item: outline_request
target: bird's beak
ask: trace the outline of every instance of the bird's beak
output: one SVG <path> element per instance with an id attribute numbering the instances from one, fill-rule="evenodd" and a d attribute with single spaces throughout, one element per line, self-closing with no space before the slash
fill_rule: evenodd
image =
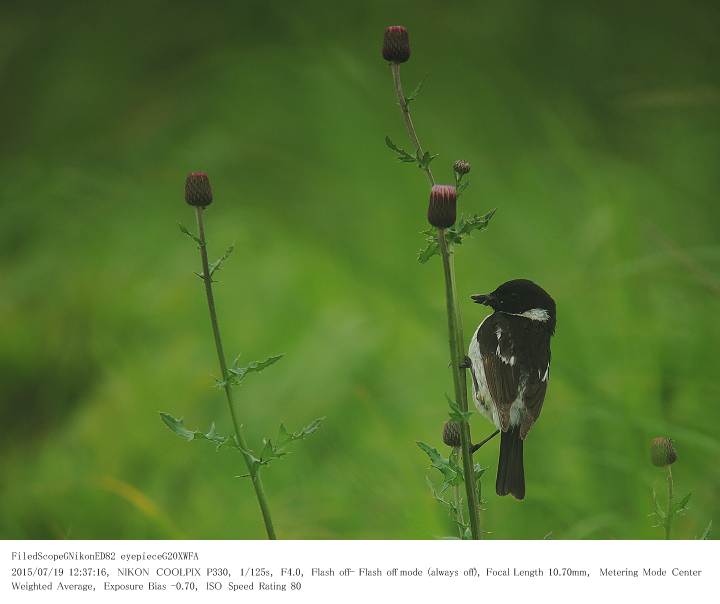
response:
<path id="1" fill-rule="evenodd" d="M 471 298 L 474 302 L 488 306 L 490 306 L 493 300 L 492 294 L 480 294 L 476 295 L 472 295 Z"/>

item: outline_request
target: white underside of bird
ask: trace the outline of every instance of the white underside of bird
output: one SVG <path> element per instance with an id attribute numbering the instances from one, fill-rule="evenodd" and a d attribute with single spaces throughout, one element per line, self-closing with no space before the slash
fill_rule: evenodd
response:
<path id="1" fill-rule="evenodd" d="M 483 324 L 492 314 L 482 321 L 473 335 L 468 352 L 468 356 L 471 362 L 471 370 L 474 376 L 473 383 L 473 398 L 478 411 L 488 419 L 498 429 L 502 429 L 496 405 L 493 400 L 488 387 L 478 339 L 478 334 Z M 523 398 L 527 376 L 521 376 L 520 382 L 516 398 L 511 405 L 509 414 L 510 420 L 509 427 L 513 427 L 521 424 L 525 411 L 525 406 Z M 515 365 L 515 356 L 506 358 L 501 355 L 499 345 L 497 354 L 505 364 Z M 497 333 L 498 341 L 501 337 L 502 333 L 499 329 Z"/>

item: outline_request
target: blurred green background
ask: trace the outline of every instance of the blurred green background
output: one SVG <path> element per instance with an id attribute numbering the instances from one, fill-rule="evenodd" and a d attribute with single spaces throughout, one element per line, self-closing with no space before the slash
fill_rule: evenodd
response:
<path id="1" fill-rule="evenodd" d="M 232 478 L 243 470 L 237 454 L 179 440 L 159 421 L 159 409 L 184 417 L 192 428 L 231 429 L 222 394 L 212 387 L 217 370 L 195 246 L 178 232 L 177 222 L 193 226 L 193 213 L 183 200 L 183 177 L 193 169 L 210 173 L 216 198 L 206 217 L 212 257 L 234 241 L 237 251 L 219 275 L 216 293 L 227 352 L 248 361 L 284 351 L 286 358 L 262 375 L 249 377 L 238 396 L 249 437 L 256 446 L 284 420 L 291 429 L 327 415 L 322 429 L 264 475 L 279 536 L 286 538 L 431 538 L 452 534 L 446 514 L 432 499 L 424 479 L 433 472 L 415 440 L 439 446 L 450 386 L 441 264 L 417 264 L 428 191 L 421 171 L 396 161 L 382 142 L 386 134 L 407 147 L 388 68 L 380 56 L 383 27 L 401 22 L 410 30 L 413 55 L 402 70 L 407 90 L 429 73 L 424 92 L 413 107 L 421 140 L 434 154 L 437 179 L 450 181 L 453 159 L 472 161 L 471 186 L 460 202 L 465 212 L 499 209 L 491 226 L 458 249 L 457 271 L 467 337 L 487 312 L 467 298 L 511 278 L 530 277 L 547 288 L 559 303 L 552 378 L 542 417 L 525 443 L 528 499 L 521 503 L 493 494 L 498 441 L 481 449 L 477 461 L 489 467 L 484 527 L 500 538 L 658 538 L 662 531 L 651 528 L 651 487 L 664 492 L 663 472 L 649 464 L 649 438 L 669 434 L 677 445 L 676 491 L 693 493 L 690 510 L 677 525 L 677 537 L 695 538 L 720 511 L 719 424 L 720 170 L 720 7 L 714 2 L 658 3 L 493 1 L 479 2 L 130 2 L 3 3 L 0 16 L 1 203 L 0 238 L 0 536 L 7 538 L 261 538 L 264 532 L 249 482 Z M 477 440 L 492 430 L 476 413 L 472 428 Z"/>

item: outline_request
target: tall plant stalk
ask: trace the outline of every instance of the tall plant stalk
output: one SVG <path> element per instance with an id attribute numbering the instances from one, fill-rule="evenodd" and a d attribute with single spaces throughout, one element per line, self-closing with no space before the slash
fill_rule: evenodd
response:
<path id="1" fill-rule="evenodd" d="M 415 149 L 418 156 L 422 156 L 424 153 L 415 129 L 408 103 L 403 90 L 400 72 L 400 63 L 391 63 L 391 70 L 394 84 L 395 92 L 409 138 Z M 431 170 L 428 163 L 422 167 L 428 178 L 431 186 L 436 184 Z"/>
<path id="2" fill-rule="evenodd" d="M 180 231 L 196 243 L 200 252 L 202 272 L 196 274 L 203 281 L 217 356 L 221 373 L 216 385 L 224 390 L 234 430 L 234 436 L 224 436 L 218 433 L 213 422 L 207 432 L 186 428 L 183 418 L 177 418 L 166 412 L 160 412 L 161 419 L 170 430 L 185 441 L 203 441 L 213 444 L 217 450 L 226 447 L 238 450 L 243 457 L 248 473 L 235 478 L 250 478 L 259 504 L 268 538 L 276 540 L 276 534 L 260 474 L 261 470 L 271 463 L 286 456 L 291 443 L 302 440 L 319 430 L 324 417 L 317 418 L 299 430 L 290 432 L 282 422 L 275 438 L 262 438 L 262 448 L 256 452 L 249 447 L 239 420 L 233 394 L 233 387 L 240 387 L 248 375 L 261 372 L 273 365 L 282 358 L 282 354 L 269 357 L 264 360 L 251 362 L 241 367 L 237 356 L 229 366 L 225 356 L 212 287 L 214 274 L 221 269 L 235 248 L 231 245 L 217 261 L 209 263 L 204 221 L 204 211 L 213 201 L 213 194 L 208 175 L 202 172 L 190 172 L 185 181 L 185 202 L 195 208 L 198 234 L 193 233 L 180 224 Z"/>
<path id="3" fill-rule="evenodd" d="M 673 516 L 674 516 L 673 511 L 673 479 L 671 465 L 666 465 L 666 475 L 668 492 L 667 499 L 667 509 L 665 521 L 665 539 L 667 540 L 671 539 L 671 532 Z"/>
<path id="4" fill-rule="evenodd" d="M 453 502 L 453 506 L 456 511 L 455 521 L 458 527 L 460 540 L 464 537 L 463 528 L 465 525 L 464 516 L 462 506 L 462 498 L 460 492 L 460 484 L 455 484 L 452 489 Z M 457 464 L 460 453 L 458 448 L 453 448 L 451 454 L 451 459 L 454 464 Z"/>
<path id="5" fill-rule="evenodd" d="M 673 440 L 668 437 L 657 437 L 651 440 L 651 460 L 653 465 L 664 468 L 667 487 L 667 501 L 664 509 L 659 503 L 654 487 L 652 491 L 652 498 L 654 506 L 654 510 L 651 514 L 657 521 L 656 527 L 662 527 L 664 531 L 664 538 L 670 541 L 675 517 L 682 515 L 687 511 L 691 492 L 676 501 L 673 474 L 671 467 L 678 459 L 677 453 Z M 706 540 L 711 528 L 711 522 L 705 530 L 701 538 Z"/>
<path id="6" fill-rule="evenodd" d="M 451 364 L 456 401 L 461 411 L 467 415 L 468 409 L 467 387 L 465 369 L 461 367 L 461 361 L 464 357 L 463 350 L 464 342 L 460 312 L 457 303 L 453 254 L 446 237 L 445 229 L 437 228 L 437 237 L 443 266 Z M 473 539 L 481 539 L 481 532 L 479 514 L 479 504 L 476 486 L 474 466 L 472 458 L 470 429 L 467 418 L 460 422 L 461 436 L 461 450 L 469 520 Z M 400 64 L 393 62 L 391 68 L 396 96 L 400 107 L 407 133 L 415 150 L 417 159 L 425 155 L 416 131 L 408 103 L 404 94 L 400 74 Z M 421 167 L 425 173 L 431 186 L 436 183 L 428 162 L 421 162 Z"/>
<path id="7" fill-rule="evenodd" d="M 204 207 L 195 207 L 198 230 L 198 247 L 200 251 L 202 266 L 202 279 L 204 284 L 210 318 L 218 360 L 221 372 L 223 387 L 226 397 L 234 429 L 237 443 L 247 467 L 262 514 L 267 535 L 269 539 L 277 539 L 269 507 L 260 474 L 253 469 L 253 463 L 249 453 L 249 449 L 240 423 L 238 419 L 234 401 L 230 375 L 224 353 L 213 293 L 212 282 L 212 276 L 208 259 L 205 231 L 203 217 Z"/>

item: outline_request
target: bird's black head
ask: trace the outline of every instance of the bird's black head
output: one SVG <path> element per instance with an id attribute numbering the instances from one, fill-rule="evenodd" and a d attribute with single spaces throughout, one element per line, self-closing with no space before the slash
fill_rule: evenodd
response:
<path id="1" fill-rule="evenodd" d="M 495 311 L 513 315 L 519 315 L 546 325 L 550 331 L 554 332 L 556 321 L 556 305 L 551 296 L 543 289 L 532 281 L 525 279 L 516 279 L 502 284 L 496 290 L 489 294 L 473 295 L 472 299 L 477 303 L 492 307 Z"/>

